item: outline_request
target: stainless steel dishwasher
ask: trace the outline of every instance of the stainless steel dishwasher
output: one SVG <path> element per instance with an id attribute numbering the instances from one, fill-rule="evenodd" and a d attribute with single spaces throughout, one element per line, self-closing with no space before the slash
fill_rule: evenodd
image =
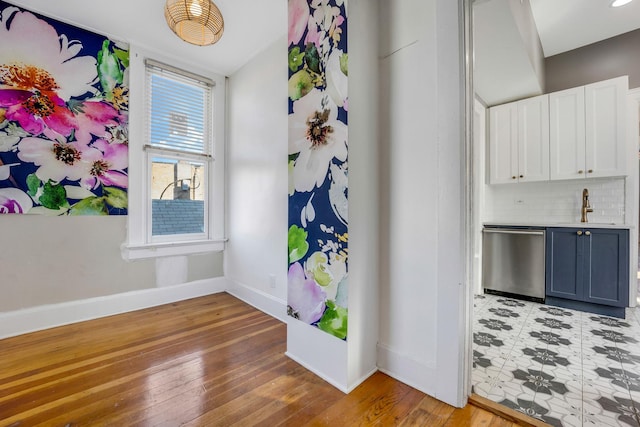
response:
<path id="1" fill-rule="evenodd" d="M 482 284 L 486 293 L 518 297 L 543 303 L 545 296 L 545 229 L 536 227 L 485 226 L 483 230 L 482 275 Z"/>

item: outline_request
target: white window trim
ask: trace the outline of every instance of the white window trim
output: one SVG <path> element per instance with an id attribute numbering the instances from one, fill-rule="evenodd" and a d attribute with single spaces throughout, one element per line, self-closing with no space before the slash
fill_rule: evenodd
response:
<path id="1" fill-rule="evenodd" d="M 190 64 L 183 63 L 177 60 L 165 57 L 161 54 L 147 52 L 132 45 L 130 51 L 129 84 L 129 186 L 128 193 L 129 201 L 127 221 L 127 240 L 121 246 L 122 257 L 127 260 L 194 254 L 224 250 L 226 240 L 224 228 L 225 198 L 225 105 L 226 89 L 225 78 Z M 146 146 L 146 99 L 145 58 L 149 58 L 210 78 L 217 83 L 212 89 L 214 102 L 213 109 L 212 161 L 209 168 L 208 183 L 210 191 L 208 215 L 209 224 L 208 238 L 201 240 L 192 240 L 150 243 L 147 232 L 150 204 L 148 189 L 146 188 L 148 168 Z"/>

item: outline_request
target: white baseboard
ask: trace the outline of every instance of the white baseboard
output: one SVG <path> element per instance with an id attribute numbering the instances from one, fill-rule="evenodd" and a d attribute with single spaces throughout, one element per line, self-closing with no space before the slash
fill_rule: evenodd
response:
<path id="1" fill-rule="evenodd" d="M 228 286 L 226 290 L 228 293 L 247 303 L 273 317 L 283 322 L 287 323 L 287 306 L 286 301 L 282 300 L 264 292 L 227 278 Z"/>
<path id="2" fill-rule="evenodd" d="M 178 285 L 159 288 L 152 288 L 87 299 L 40 306 L 0 313 L 0 339 L 54 327 L 146 308 L 225 291 L 229 282 L 223 277 L 200 280 Z"/>
<path id="3" fill-rule="evenodd" d="M 382 344 L 378 344 L 377 355 L 377 360 L 378 370 L 394 378 L 431 396 L 435 396 L 437 379 L 435 363 L 426 364 L 407 355 L 397 352 Z"/>
<path id="4" fill-rule="evenodd" d="M 353 379 L 348 370 L 349 360 L 349 343 L 332 336 L 314 327 L 289 317 L 287 324 L 287 349 L 285 355 L 347 395 L 379 369 L 373 365 L 369 371 L 359 372 L 359 377 Z"/>

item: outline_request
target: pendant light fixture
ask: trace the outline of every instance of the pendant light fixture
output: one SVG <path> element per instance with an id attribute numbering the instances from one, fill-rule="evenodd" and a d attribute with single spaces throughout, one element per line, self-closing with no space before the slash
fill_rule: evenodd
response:
<path id="1" fill-rule="evenodd" d="M 613 0 L 610 5 L 612 7 L 619 7 L 627 4 L 631 2 L 633 0 Z"/>
<path id="2" fill-rule="evenodd" d="M 224 21 L 219 9 L 211 0 L 166 0 L 165 9 L 165 18 L 172 31 L 179 37 L 185 41 L 192 44 L 202 46 L 214 44 L 221 38 L 224 30 Z"/>

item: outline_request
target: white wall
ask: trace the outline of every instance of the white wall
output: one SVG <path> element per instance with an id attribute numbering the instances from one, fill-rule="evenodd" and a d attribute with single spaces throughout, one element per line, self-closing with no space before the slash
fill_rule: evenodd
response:
<path id="1" fill-rule="evenodd" d="M 545 88 L 545 61 L 543 49 L 541 43 L 531 7 L 530 0 L 509 0 L 509 4 L 512 14 L 526 50 L 526 52 L 530 59 L 531 65 L 538 80 L 540 88 Z"/>
<path id="2" fill-rule="evenodd" d="M 288 153 L 287 80 L 287 40 L 285 35 L 229 78 L 228 99 L 227 179 L 227 235 L 229 239 L 225 252 L 225 277 L 233 284 L 230 291 L 282 320 L 286 315 L 287 281 L 287 250 L 288 180 L 287 157 Z M 287 13 L 285 1 L 281 13 Z"/>
<path id="3" fill-rule="evenodd" d="M 349 75 L 349 141 L 349 278 L 348 387 L 353 388 L 377 369 L 376 346 L 379 334 L 379 274 L 378 270 L 380 241 L 377 237 L 379 229 L 379 209 L 380 203 L 378 182 L 379 144 L 379 128 L 371 118 L 379 116 L 379 103 L 371 101 L 379 99 L 378 53 L 377 38 L 378 28 L 370 24 L 379 20 L 378 2 L 367 0 L 350 0 L 349 5 L 348 29 Z"/>
<path id="4" fill-rule="evenodd" d="M 414 385 L 431 383 L 436 356 L 436 330 L 438 262 L 437 245 L 438 198 L 437 129 L 437 114 L 435 98 L 438 92 L 435 59 L 437 54 L 435 35 L 436 10 L 434 2 L 417 0 L 397 2 L 392 0 L 382 0 L 381 5 L 380 65 L 381 97 L 381 172 L 381 242 L 379 367 L 399 378 Z"/>
<path id="5" fill-rule="evenodd" d="M 544 66 L 542 52 L 535 25 L 532 21 L 529 1 L 520 0 L 473 1 L 473 23 L 474 41 L 473 68 L 474 89 L 480 98 L 489 106 L 544 93 Z"/>
<path id="6" fill-rule="evenodd" d="M 381 151 L 380 155 L 381 203 L 380 334 L 378 350 L 378 366 L 387 373 L 425 392 L 454 405 L 463 405 L 466 399 L 462 392 L 464 366 L 461 358 L 465 346 L 464 281 L 465 269 L 463 245 L 464 225 L 462 104 L 459 2 L 414 0 L 408 1 L 381 0 L 380 74 L 381 86 Z"/>
<path id="7" fill-rule="evenodd" d="M 0 215 L 0 233 L 4 247 L 0 254 L 0 264 L 2 291 L 0 302 L 0 312 L 112 294 L 146 288 L 155 287 L 154 260 L 131 263 L 124 262 L 120 255 L 120 245 L 126 238 L 125 223 L 127 217 L 47 217 L 31 215 Z"/>

